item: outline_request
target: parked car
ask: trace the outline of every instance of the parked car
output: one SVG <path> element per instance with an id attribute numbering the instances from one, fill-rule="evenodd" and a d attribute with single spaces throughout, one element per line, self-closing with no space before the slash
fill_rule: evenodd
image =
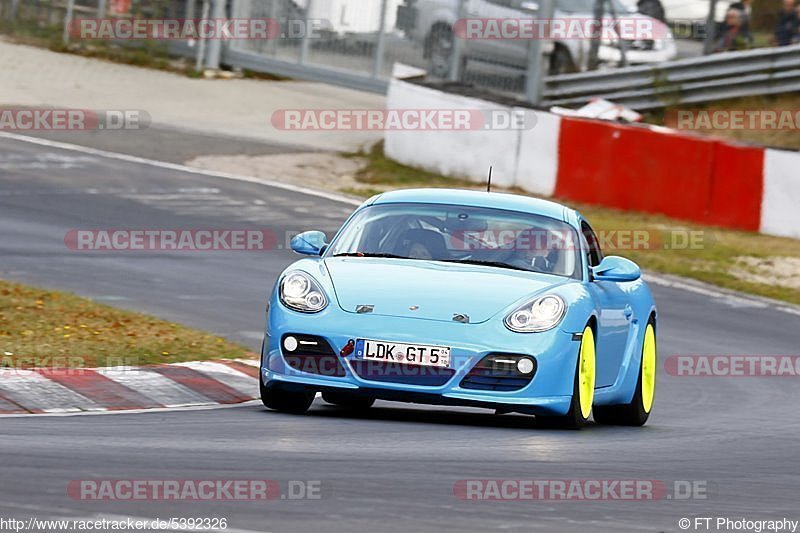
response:
<path id="1" fill-rule="evenodd" d="M 397 27 L 405 32 L 407 37 L 423 46 L 424 56 L 430 61 L 429 73 L 446 78 L 451 68 L 454 38 L 454 26 L 459 19 L 458 0 L 406 0 L 406 4 L 399 6 L 397 17 Z M 661 22 L 641 14 L 634 13 L 618 0 L 610 0 L 617 16 L 635 19 L 644 18 L 651 21 L 656 34 L 665 36 L 659 39 L 625 40 L 626 58 L 629 64 L 644 64 L 657 63 L 675 58 L 677 53 L 672 33 Z M 529 41 L 522 39 L 477 39 L 464 41 L 462 60 L 466 63 L 472 59 L 515 68 L 526 69 L 528 62 Z M 545 51 L 549 57 L 548 70 L 551 75 L 585 70 L 588 66 L 591 40 L 574 38 L 546 42 Z M 539 3 L 528 0 L 465 0 L 466 18 L 514 19 L 536 17 L 539 11 Z M 582 20 L 593 17 L 594 0 L 557 0 L 554 18 Z M 598 58 L 601 64 L 618 65 L 622 56 L 619 38 L 609 38 L 602 41 L 599 47 Z M 603 19 L 610 20 L 612 15 L 606 14 Z"/>
<path id="2" fill-rule="evenodd" d="M 703 24 L 706 22 L 708 13 L 710 8 L 710 4 L 708 0 L 661 0 L 667 21 L 671 23 L 699 23 Z M 726 0 L 718 0 L 716 4 L 714 21 L 722 22 L 725 14 L 731 2 Z M 637 0 L 620 0 L 627 8 L 635 10 L 637 7 Z"/>
<path id="3" fill-rule="evenodd" d="M 554 202 L 515 195 L 462 190 L 420 189 L 385 193 L 366 201 L 353 213 L 330 243 L 321 231 L 304 232 L 290 241 L 293 251 L 307 256 L 282 271 L 271 294 L 260 372 L 261 399 L 267 408 L 293 413 L 305 413 L 319 391 L 326 402 L 352 409 L 368 409 L 376 399 L 444 405 L 462 405 L 533 414 L 549 424 L 578 428 L 585 423 L 593 410 L 595 422 L 642 426 L 652 410 L 655 387 L 657 308 L 636 264 L 621 257 L 603 257 L 597 236 L 580 213 Z"/>

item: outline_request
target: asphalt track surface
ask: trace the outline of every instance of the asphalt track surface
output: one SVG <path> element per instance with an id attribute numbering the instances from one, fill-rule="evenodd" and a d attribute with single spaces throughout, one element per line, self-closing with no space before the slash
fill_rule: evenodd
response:
<path id="1" fill-rule="evenodd" d="M 366 415 L 352 415 L 317 400 L 306 417 L 272 413 L 253 403 L 231 408 L 91 416 L 0 418 L 0 517 L 142 517 L 226 517 L 230 531 L 304 532 L 309 531 L 677 531 L 682 517 L 745 517 L 749 519 L 798 519 L 800 411 L 797 378 L 693 378 L 668 376 L 661 366 L 654 414 L 645 428 L 588 427 L 579 432 L 537 429 L 529 417 L 469 409 L 447 409 L 380 402 Z M 0 277 L 66 290 L 209 330 L 258 348 L 264 321 L 264 299 L 278 272 L 293 260 L 289 251 L 188 253 L 182 252 L 94 253 L 70 251 L 63 242 L 66 231 L 77 228 L 267 228 L 278 234 L 312 228 L 333 232 L 352 207 L 335 201 L 252 183 L 223 179 L 0 138 Z M 652 286 L 660 311 L 659 359 L 675 354 L 798 354 L 798 316 L 751 300 L 656 285 Z M 74 500 L 66 494 L 69 480 L 91 479 L 259 479 L 320 481 L 321 499 L 294 501 L 282 498 L 267 502 L 111 502 Z M 666 498 L 655 501 L 464 501 L 453 496 L 458 479 L 630 479 L 663 481 L 671 494 L 674 480 L 696 482 L 705 487 L 705 498 Z"/>

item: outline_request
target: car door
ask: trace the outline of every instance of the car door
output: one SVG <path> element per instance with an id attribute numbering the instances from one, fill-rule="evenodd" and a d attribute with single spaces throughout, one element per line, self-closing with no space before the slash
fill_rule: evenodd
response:
<path id="1" fill-rule="evenodd" d="M 524 66 L 527 61 L 527 51 L 528 41 L 520 39 L 479 39 L 466 43 L 470 57 L 480 60 L 514 66 Z M 529 17 L 531 15 L 519 10 L 520 0 L 467 0 L 467 18 L 476 18 L 502 20 L 507 19 L 516 20 Z"/>
<path id="2" fill-rule="evenodd" d="M 610 281 L 590 280 L 588 287 L 599 309 L 598 327 L 596 343 L 596 357 L 597 364 L 596 387 L 606 387 L 614 384 L 618 375 L 624 356 L 633 317 L 633 310 L 630 304 L 628 294 L 620 288 L 619 283 Z M 581 221 L 582 240 L 587 250 L 587 258 L 590 268 L 599 265 L 603 257 L 596 234 L 586 221 Z"/>

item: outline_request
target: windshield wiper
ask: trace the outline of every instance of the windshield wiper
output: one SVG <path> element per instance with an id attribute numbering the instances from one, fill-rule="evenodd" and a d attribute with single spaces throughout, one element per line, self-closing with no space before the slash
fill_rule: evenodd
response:
<path id="1" fill-rule="evenodd" d="M 333 257 L 358 257 L 381 258 L 388 258 L 407 259 L 411 259 L 411 258 L 394 254 L 382 253 L 356 252 L 348 252 L 346 253 L 342 253 L 334 254 Z"/>
<path id="2" fill-rule="evenodd" d="M 442 262 L 456 263 L 496 267 L 522 271 L 527 272 L 535 272 L 532 270 L 521 267 L 515 266 L 507 263 L 494 261 L 488 261 L 469 259 L 443 259 Z"/>

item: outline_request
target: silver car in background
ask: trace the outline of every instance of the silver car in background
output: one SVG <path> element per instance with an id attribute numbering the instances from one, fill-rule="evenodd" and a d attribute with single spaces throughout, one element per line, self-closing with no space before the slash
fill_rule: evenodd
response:
<path id="1" fill-rule="evenodd" d="M 454 27 L 459 19 L 458 8 L 459 0 L 407 0 L 398 8 L 397 27 L 411 40 L 422 45 L 425 58 L 429 60 L 429 74 L 446 78 L 449 73 L 454 44 Z M 638 13 L 634 13 L 619 0 L 609 0 L 618 18 L 634 19 L 645 18 L 659 31 L 653 32 L 664 38 L 628 40 L 624 42 L 628 64 L 652 64 L 674 59 L 677 54 L 675 41 L 669 29 L 659 21 Z M 528 60 L 529 40 L 520 39 L 466 39 L 463 46 L 462 73 L 470 60 L 478 61 L 525 70 Z M 549 57 L 548 68 L 550 75 L 587 70 L 591 41 L 588 37 L 546 41 L 546 49 Z M 536 18 L 539 10 L 538 2 L 527 0 L 465 0 L 465 18 L 509 19 Z M 556 0 L 555 19 L 592 19 L 594 10 L 594 0 Z M 603 66 L 618 66 L 622 57 L 619 37 L 603 39 L 599 47 L 598 59 Z M 613 22 L 609 13 L 604 16 L 604 23 Z"/>

